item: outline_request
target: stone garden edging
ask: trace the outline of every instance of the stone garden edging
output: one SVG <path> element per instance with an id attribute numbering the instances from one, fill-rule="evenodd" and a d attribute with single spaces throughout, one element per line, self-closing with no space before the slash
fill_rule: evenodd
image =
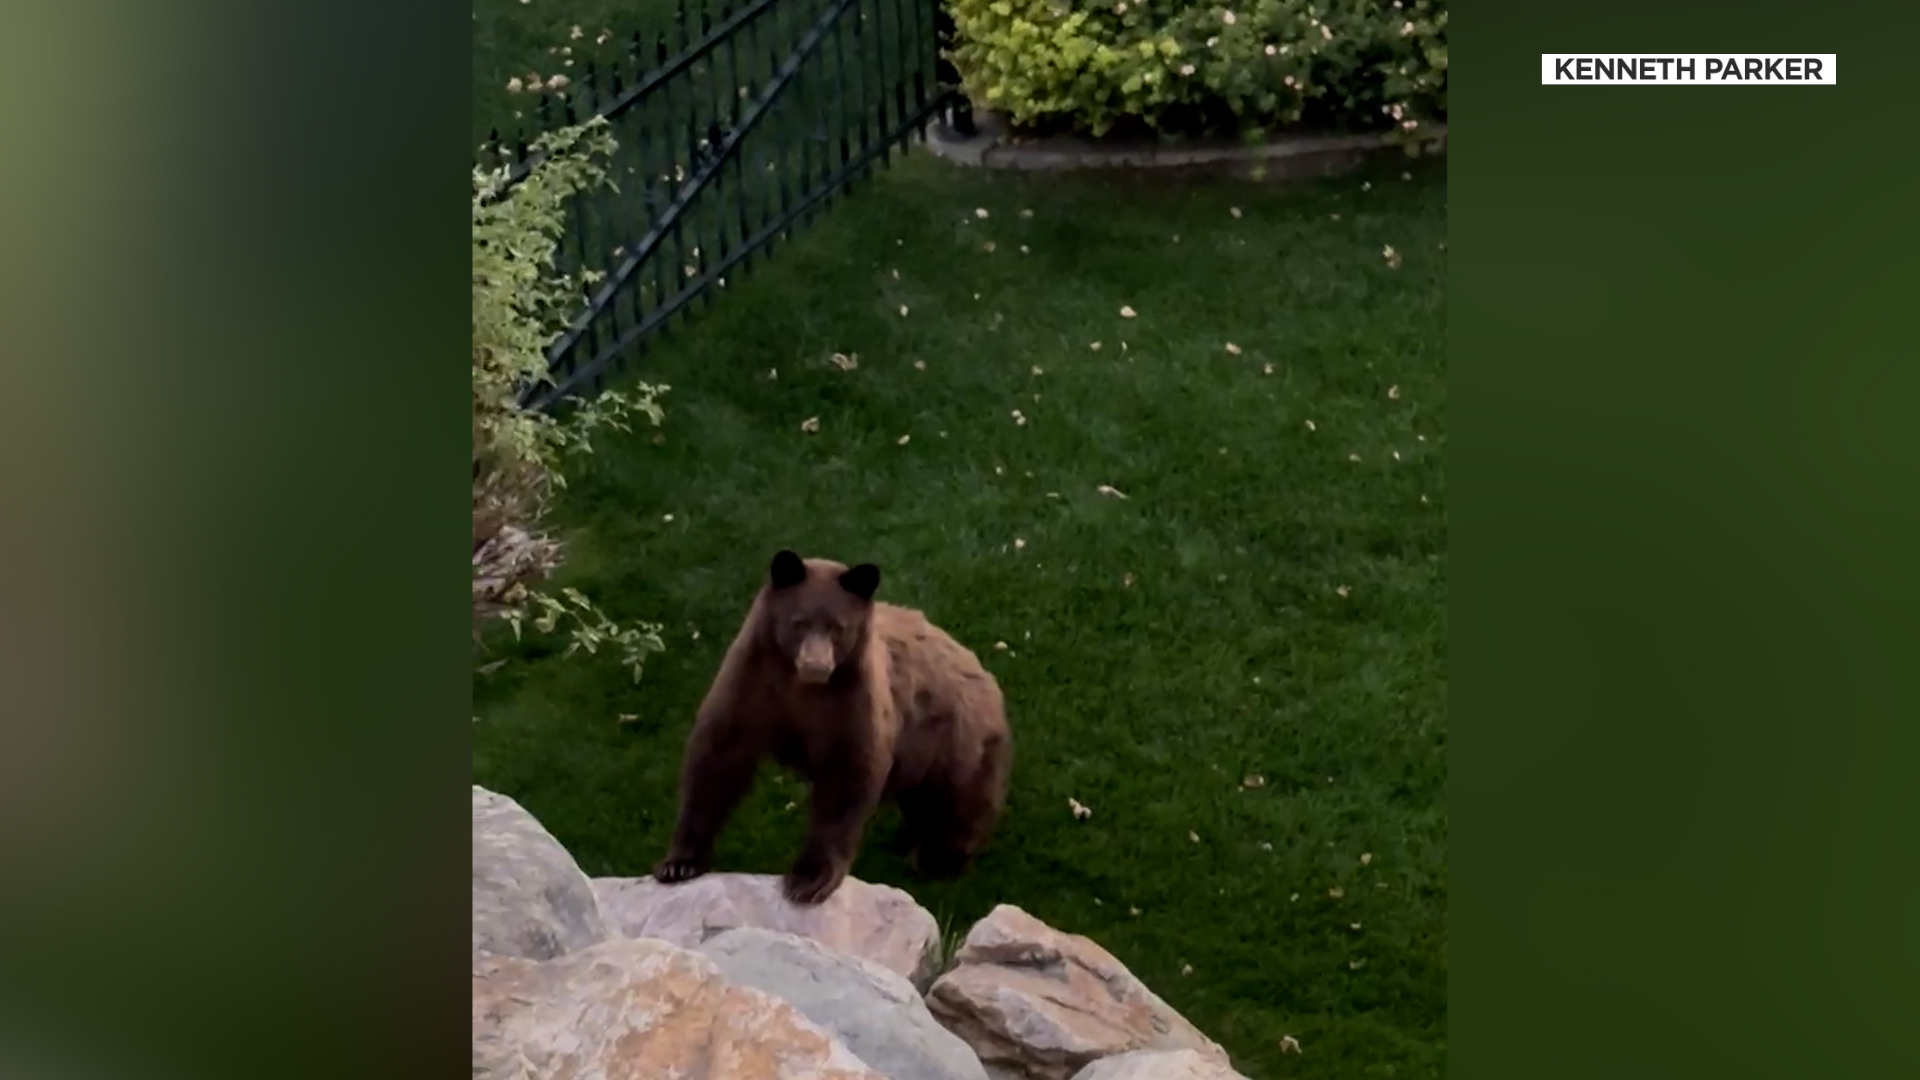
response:
<path id="1" fill-rule="evenodd" d="M 941 121 L 928 126 L 924 146 L 937 157 L 968 167 L 1046 171 L 1115 168 L 1160 169 L 1216 167 L 1241 168 L 1274 179 L 1335 175 L 1349 170 L 1375 154 L 1405 153 L 1399 140 L 1390 134 L 1336 135 L 1285 135 L 1255 144 L 1220 143 L 1166 144 L 1143 140 L 1108 143 L 1080 137 L 1053 137 L 1013 142 L 1003 124 L 991 114 L 976 113 L 977 135 L 963 136 Z M 1446 152 L 1446 125 L 1436 125 L 1418 140 L 1423 157 Z"/>

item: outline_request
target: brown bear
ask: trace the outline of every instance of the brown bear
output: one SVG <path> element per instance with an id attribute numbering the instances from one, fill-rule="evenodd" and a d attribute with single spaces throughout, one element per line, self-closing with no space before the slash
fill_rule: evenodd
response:
<path id="1" fill-rule="evenodd" d="M 921 612 L 873 600 L 881 573 L 872 563 L 852 567 L 783 550 L 778 553 L 696 716 L 683 759 L 678 818 L 669 851 L 653 872 L 661 883 L 681 882 L 707 872 L 716 836 L 751 784 L 766 756 L 804 776 L 811 788 L 810 831 L 802 850 L 784 878 L 784 894 L 794 904 L 817 904 L 832 895 L 850 871 L 871 813 L 884 798 L 900 807 L 917 869 L 931 876 L 950 877 L 963 872 L 1003 809 L 1012 754 L 1001 689 L 972 652 L 929 622 Z"/>

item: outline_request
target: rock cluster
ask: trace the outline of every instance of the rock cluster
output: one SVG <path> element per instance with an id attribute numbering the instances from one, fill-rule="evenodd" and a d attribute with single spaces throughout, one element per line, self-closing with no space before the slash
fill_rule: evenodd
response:
<path id="1" fill-rule="evenodd" d="M 943 972 L 937 924 L 931 915 L 898 889 L 850 880 L 822 906 L 802 910 L 784 902 L 774 875 L 714 874 L 669 888 L 645 879 L 588 879 L 555 838 L 513 800 L 473 788 L 473 1076 L 478 1080 L 1179 1080 L 1242 1080 L 1224 1053 L 1094 942 L 1050 928 L 1014 906 L 1002 905 L 974 926 Z"/>

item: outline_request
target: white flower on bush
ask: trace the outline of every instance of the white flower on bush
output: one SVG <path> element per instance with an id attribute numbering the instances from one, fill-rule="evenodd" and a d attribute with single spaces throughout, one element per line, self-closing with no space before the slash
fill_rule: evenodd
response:
<path id="1" fill-rule="evenodd" d="M 1270 44 L 1265 47 L 1265 54 L 1270 57 L 1277 55 L 1277 48 L 1273 45 Z"/>
<path id="2" fill-rule="evenodd" d="M 1403 25 L 1400 32 L 1403 37 L 1412 35 L 1415 31 L 1414 23 L 1408 22 Z"/>
<path id="3" fill-rule="evenodd" d="M 1191 64 L 1185 64 L 1178 70 L 1182 76 L 1192 76 L 1195 72 L 1195 67 Z"/>
<path id="4" fill-rule="evenodd" d="M 1236 15 L 1231 11 L 1224 11 L 1222 17 L 1225 24 L 1232 27 L 1236 22 Z"/>

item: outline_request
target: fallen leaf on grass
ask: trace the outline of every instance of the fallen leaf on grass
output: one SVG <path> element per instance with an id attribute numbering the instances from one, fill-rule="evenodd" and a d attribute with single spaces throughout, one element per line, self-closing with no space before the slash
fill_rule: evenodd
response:
<path id="1" fill-rule="evenodd" d="M 1022 550 L 1026 545 L 1026 541 L 1022 538 L 1016 537 L 1013 543 L 1015 550 Z"/>
<path id="2" fill-rule="evenodd" d="M 1355 453 L 1349 453 L 1348 461 L 1357 463 L 1362 460 L 1359 454 Z"/>
<path id="3" fill-rule="evenodd" d="M 995 242 L 991 241 L 987 241 L 982 244 L 982 251 L 989 254 L 994 252 L 996 248 Z"/>
<path id="4" fill-rule="evenodd" d="M 1397 385 L 1389 387 L 1387 394 L 1389 399 L 1397 400 L 1400 395 L 1399 389 Z"/>
<path id="5" fill-rule="evenodd" d="M 1030 209 L 1022 209 L 1019 213 L 1022 218 L 1027 218 L 1029 219 L 1033 217 L 1033 211 Z"/>
<path id="6" fill-rule="evenodd" d="M 1292 1053 L 1297 1054 L 1302 1052 L 1300 1044 L 1296 1038 L 1290 1035 L 1286 1035 L 1281 1038 L 1279 1046 L 1282 1053 Z"/>
<path id="7" fill-rule="evenodd" d="M 1350 586 L 1342 585 L 1336 588 L 1336 594 L 1345 599 L 1350 593 Z"/>
<path id="8" fill-rule="evenodd" d="M 1086 820 L 1092 816 L 1092 810 L 1069 796 L 1067 800 L 1071 814 L 1078 820 Z"/>
<path id="9" fill-rule="evenodd" d="M 1118 498 L 1124 500 L 1129 497 L 1113 486 L 1104 484 L 1098 486 L 1096 490 L 1099 494 Z"/>
<path id="10" fill-rule="evenodd" d="M 769 380 L 778 380 L 778 374 L 777 369 L 769 369 L 768 376 L 767 376 Z"/>
<path id="11" fill-rule="evenodd" d="M 1242 218 L 1242 209 L 1236 206 L 1230 208 L 1230 213 L 1233 218 L 1238 219 Z"/>
<path id="12" fill-rule="evenodd" d="M 985 208 L 977 208 L 975 211 L 976 218 L 984 220 L 990 216 L 989 211 Z"/>
<path id="13" fill-rule="evenodd" d="M 1129 572 L 1123 575 L 1122 581 L 1123 587 L 1130 588 L 1136 579 L 1133 574 Z"/>
<path id="14" fill-rule="evenodd" d="M 1184 976 L 1188 976 L 1192 975 L 1194 970 L 1191 964 L 1182 964 L 1181 973 Z"/>
<path id="15" fill-rule="evenodd" d="M 1360 861 L 1363 866 L 1370 864 L 1372 857 L 1371 853 L 1363 853 L 1360 857 Z"/>
<path id="16" fill-rule="evenodd" d="M 1344 890 L 1338 887 L 1334 887 L 1329 890 L 1329 896 L 1334 899 L 1341 899 L 1344 895 Z"/>
<path id="17" fill-rule="evenodd" d="M 1390 245 L 1386 245 L 1383 249 L 1383 255 L 1389 267 L 1396 270 L 1402 266 L 1402 256 Z"/>
<path id="18" fill-rule="evenodd" d="M 1031 374 L 1036 377 L 1044 374 L 1043 369 L 1037 365 L 1031 367 Z"/>
<path id="19" fill-rule="evenodd" d="M 1262 371 L 1263 375 L 1271 375 L 1274 371 L 1274 364 L 1270 362 L 1263 364 Z"/>
<path id="20" fill-rule="evenodd" d="M 630 724 L 639 721 L 639 715 L 623 713 L 617 716 L 617 722 L 621 724 Z"/>
<path id="21" fill-rule="evenodd" d="M 850 371 L 858 368 L 857 354 L 851 355 L 840 353 L 833 353 L 830 360 L 843 371 Z"/>
<path id="22" fill-rule="evenodd" d="M 1239 356 L 1242 352 L 1241 348 L 1234 343 L 1228 342 L 1225 346 L 1225 351 L 1230 355 Z"/>
<path id="23" fill-rule="evenodd" d="M 913 365 L 916 370 L 925 371 L 927 366 L 925 360 L 916 360 Z"/>
<path id="24" fill-rule="evenodd" d="M 1016 409 L 1011 412 L 1012 418 L 1017 426 L 1023 426 L 1027 424 L 1027 419 L 1020 410 Z"/>
<path id="25" fill-rule="evenodd" d="M 805 433 L 817 433 L 820 429 L 820 419 L 817 417 L 810 417 L 802 422 L 800 426 L 801 430 Z"/>
<path id="26" fill-rule="evenodd" d="M 1243 779 L 1243 787 L 1251 789 L 1265 786 L 1266 781 L 1264 777 L 1258 774 L 1250 774 Z"/>
<path id="27" fill-rule="evenodd" d="M 1313 420 L 1307 419 L 1305 422 L 1306 429 L 1311 432 L 1318 430 Z"/>
<path id="28" fill-rule="evenodd" d="M 901 317 L 906 317 L 909 313 L 909 306 L 902 304 L 899 309 L 899 313 Z"/>
<path id="29" fill-rule="evenodd" d="M 1200 842 L 1200 838 L 1196 832 L 1189 830 L 1189 836 L 1190 842 L 1198 844 Z"/>
<path id="30" fill-rule="evenodd" d="M 910 440 L 910 435 L 904 434 L 897 439 L 897 445 L 906 446 Z"/>
<path id="31" fill-rule="evenodd" d="M 996 641 L 994 648 L 998 651 L 1008 651 L 1009 647 L 1007 643 L 1003 641 Z"/>
<path id="32" fill-rule="evenodd" d="M 1090 351 L 1099 351 L 1103 344 L 1099 341 L 1090 342 Z"/>
<path id="33" fill-rule="evenodd" d="M 1136 317 L 1137 312 L 1129 306 L 1123 306 L 1118 310 L 1121 317 L 1129 319 Z"/>

